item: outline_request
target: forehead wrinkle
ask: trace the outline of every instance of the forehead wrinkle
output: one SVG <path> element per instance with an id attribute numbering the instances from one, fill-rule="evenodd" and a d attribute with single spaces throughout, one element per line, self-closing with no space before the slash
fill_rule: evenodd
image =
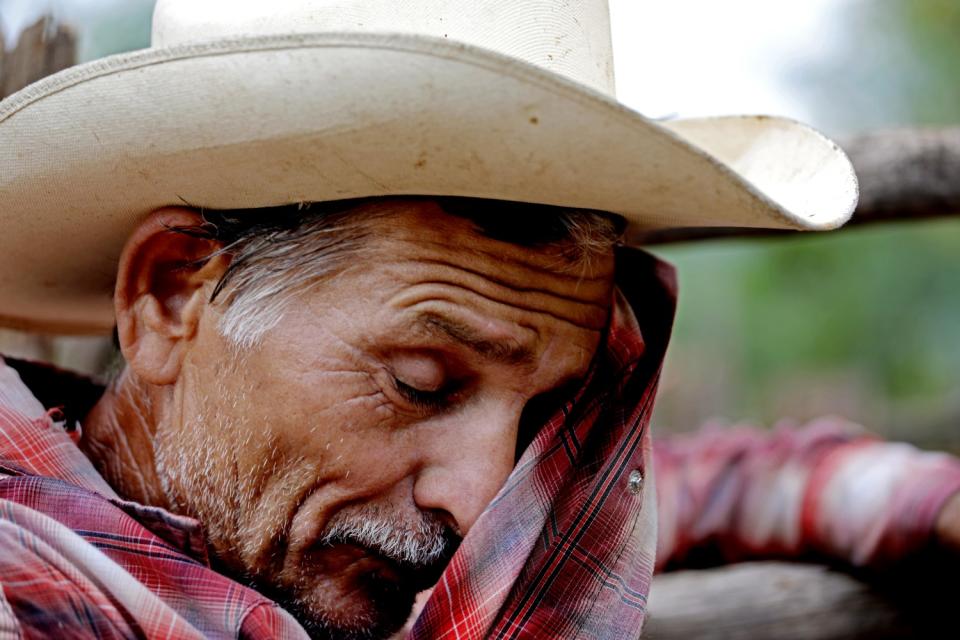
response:
<path id="1" fill-rule="evenodd" d="M 385 243 L 395 242 L 414 245 L 419 248 L 436 248 L 441 255 L 458 254 L 485 258 L 496 264 L 508 264 L 524 270 L 553 277 L 559 280 L 583 282 L 604 282 L 611 279 L 613 272 L 612 268 L 589 274 L 590 266 L 606 258 L 613 265 L 613 252 L 598 259 L 585 258 L 570 261 L 557 247 L 550 245 L 539 247 L 525 247 L 489 238 L 478 233 L 469 233 L 469 244 L 461 248 L 451 245 L 451 237 L 447 236 L 436 237 L 437 230 L 427 227 L 419 235 L 398 234 L 392 237 L 384 237 L 380 240 Z"/>
<path id="2" fill-rule="evenodd" d="M 613 253 L 608 256 L 586 255 L 573 260 L 562 254 L 551 255 L 542 250 L 526 249 L 524 253 L 505 253 L 500 250 L 495 251 L 473 248 L 471 253 L 501 264 L 506 264 L 561 280 L 576 282 L 577 288 L 584 283 L 604 283 L 612 279 L 613 269 L 599 270 L 593 267 L 606 258 L 613 265 Z M 530 258 L 542 258 L 534 261 Z"/>
<path id="3" fill-rule="evenodd" d="M 551 297 L 578 305 L 593 307 L 606 311 L 608 295 L 612 288 L 608 283 L 603 282 L 599 292 L 600 296 L 594 295 L 597 291 L 586 292 L 582 297 L 544 287 L 530 286 L 519 279 L 515 282 L 492 273 L 488 273 L 475 268 L 436 258 L 427 258 L 408 261 L 415 266 L 431 266 L 463 272 L 521 294 L 538 294 Z M 577 287 L 574 293 L 579 293 L 581 288 Z"/>
<path id="4" fill-rule="evenodd" d="M 505 302 L 453 282 L 439 281 L 424 281 L 410 286 L 404 291 L 394 296 L 387 301 L 388 306 L 400 308 L 409 308 L 434 302 L 440 302 L 463 307 L 464 302 L 451 295 L 445 295 L 439 290 L 450 289 L 463 291 L 469 296 L 476 296 L 492 304 L 549 318 L 585 330 L 598 333 L 606 327 L 607 313 L 595 324 L 590 324 L 588 320 L 579 320 L 575 318 L 562 316 L 549 309 L 526 306 L 516 302 Z M 424 293 L 421 289 L 428 289 Z"/>

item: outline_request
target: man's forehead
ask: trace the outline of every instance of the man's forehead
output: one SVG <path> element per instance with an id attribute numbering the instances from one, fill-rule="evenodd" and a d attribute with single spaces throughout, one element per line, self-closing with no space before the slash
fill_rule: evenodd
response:
<path id="1" fill-rule="evenodd" d="M 526 247 L 485 236 L 469 220 L 443 212 L 435 201 L 424 201 L 394 209 L 388 219 L 382 219 L 365 261 L 374 274 L 385 274 L 394 285 L 382 288 L 384 308 L 394 310 L 407 328 L 456 342 L 487 358 L 508 364 L 530 363 L 535 359 L 539 341 L 536 331 L 551 335 L 572 337 L 578 332 L 601 333 L 609 320 L 614 282 L 613 253 L 574 261 L 555 247 Z M 534 335 L 528 335 L 518 327 L 535 327 Z"/>
<path id="2" fill-rule="evenodd" d="M 535 279 L 534 272 L 572 281 L 590 297 L 590 285 L 612 282 L 614 272 L 613 241 L 600 250 L 591 245 L 589 255 L 581 255 L 581 251 L 571 251 L 582 239 L 575 236 L 559 237 L 557 217 L 570 210 L 533 204 L 457 198 L 425 198 L 421 199 L 382 199 L 370 203 L 361 210 L 372 218 L 371 225 L 375 237 L 387 242 L 401 242 L 422 247 L 424 260 L 428 260 L 436 253 L 463 252 L 463 260 L 491 259 L 501 261 L 505 270 L 515 267 Z"/>

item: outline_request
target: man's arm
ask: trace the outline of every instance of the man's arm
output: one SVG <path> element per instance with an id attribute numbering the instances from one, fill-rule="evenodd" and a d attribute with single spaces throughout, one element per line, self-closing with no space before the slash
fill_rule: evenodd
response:
<path id="1" fill-rule="evenodd" d="M 876 565 L 894 562 L 937 543 L 960 553 L 960 460 L 946 454 L 922 452 L 906 444 L 883 442 L 865 432 L 861 427 L 838 419 L 823 419 L 799 429 L 783 427 L 770 431 L 741 427 L 722 429 L 708 427 L 696 435 L 670 437 L 653 442 L 660 519 L 657 567 L 681 564 L 705 550 L 727 561 L 766 557 L 827 557 L 859 565 Z"/>

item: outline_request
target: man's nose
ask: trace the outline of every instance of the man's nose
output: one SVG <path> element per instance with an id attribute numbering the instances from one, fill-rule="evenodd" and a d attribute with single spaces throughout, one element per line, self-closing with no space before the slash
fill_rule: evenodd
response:
<path id="1" fill-rule="evenodd" d="M 515 464 L 517 434 L 521 408 L 493 402 L 483 404 L 479 403 L 468 410 L 456 412 L 432 425 L 422 444 L 422 466 L 414 484 L 414 500 L 421 509 L 447 512 L 461 535 L 465 535 L 505 483 Z"/>

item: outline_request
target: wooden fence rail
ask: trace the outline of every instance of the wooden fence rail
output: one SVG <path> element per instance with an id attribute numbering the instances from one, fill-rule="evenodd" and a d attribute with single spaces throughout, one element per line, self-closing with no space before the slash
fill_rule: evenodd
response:
<path id="1" fill-rule="evenodd" d="M 644 640 L 898 640 L 955 637 L 945 630 L 951 628 L 957 590 L 950 578 L 953 568 L 923 566 L 884 584 L 863 580 L 822 566 L 772 562 L 754 562 L 704 570 L 674 572 L 655 577 L 650 594 Z"/>
<path id="2" fill-rule="evenodd" d="M 960 127 L 942 128 L 912 128 L 876 131 L 848 138 L 841 145 L 852 159 L 860 184 L 860 201 L 852 219 L 845 228 L 884 221 L 913 220 L 960 214 Z M 797 233 L 762 230 L 701 228 L 669 230 L 653 232 L 644 237 L 645 244 L 660 244 L 708 239 L 784 236 L 796 237 Z"/>

